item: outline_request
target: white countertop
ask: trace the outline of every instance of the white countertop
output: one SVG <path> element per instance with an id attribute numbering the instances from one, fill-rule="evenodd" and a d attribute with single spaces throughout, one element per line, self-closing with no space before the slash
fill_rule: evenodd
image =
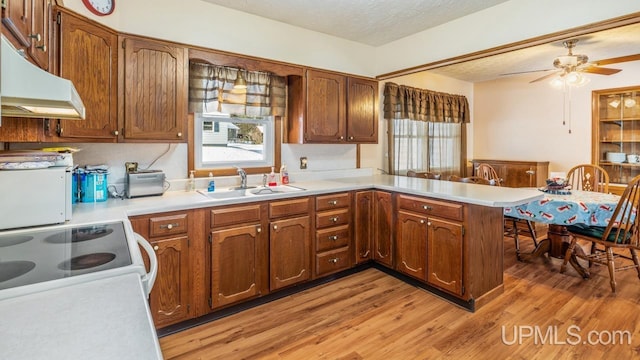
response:
<path id="1" fill-rule="evenodd" d="M 529 202 L 543 198 L 543 194 L 535 189 L 497 187 L 493 186 L 470 184 L 440 180 L 432 180 L 402 176 L 382 175 L 359 177 L 348 177 L 331 180 L 320 180 L 296 182 L 289 185 L 305 189 L 301 191 L 288 193 L 257 195 L 223 199 L 211 199 L 198 192 L 170 191 L 161 196 L 157 196 L 129 199 L 110 199 L 106 202 L 94 203 L 79 203 L 74 206 L 72 222 L 77 223 L 114 220 L 122 219 L 127 216 L 131 216 L 170 211 L 175 211 L 214 206 L 315 195 L 336 192 L 367 189 L 376 189 L 397 192 L 446 200 L 492 207 L 509 207 Z"/>
<path id="2" fill-rule="evenodd" d="M 154 326 L 151 319 L 139 275 L 131 273 L 8 299 L 0 301 L 0 358 L 7 360 L 41 359 L 52 360 L 117 359 L 156 360 L 162 357 Z"/>

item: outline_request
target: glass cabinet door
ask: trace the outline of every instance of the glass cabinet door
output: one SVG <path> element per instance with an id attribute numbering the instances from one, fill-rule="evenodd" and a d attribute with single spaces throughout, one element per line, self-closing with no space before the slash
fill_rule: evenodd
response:
<path id="1" fill-rule="evenodd" d="M 609 174 L 612 192 L 622 192 L 627 183 L 634 177 L 640 174 L 640 85 L 639 87 L 602 90 L 593 92 L 593 130 L 594 134 L 593 155 L 593 162 L 606 170 Z"/>

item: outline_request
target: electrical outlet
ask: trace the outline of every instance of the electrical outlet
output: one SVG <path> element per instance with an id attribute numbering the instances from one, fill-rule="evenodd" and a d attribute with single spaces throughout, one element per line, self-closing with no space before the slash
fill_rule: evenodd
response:
<path id="1" fill-rule="evenodd" d="M 307 157 L 300 157 L 300 169 L 307 169 L 308 160 Z"/>
<path id="2" fill-rule="evenodd" d="M 136 172 L 138 168 L 138 163 L 136 162 L 125 162 L 125 168 L 127 173 L 132 172 Z"/>

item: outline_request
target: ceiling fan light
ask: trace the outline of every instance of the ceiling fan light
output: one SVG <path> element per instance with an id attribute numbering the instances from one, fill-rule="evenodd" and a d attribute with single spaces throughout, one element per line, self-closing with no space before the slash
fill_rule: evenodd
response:
<path id="1" fill-rule="evenodd" d="M 556 77 L 550 81 L 550 85 L 555 88 L 558 89 L 559 89 L 563 88 L 564 84 L 565 83 L 563 78 L 559 77 Z"/>

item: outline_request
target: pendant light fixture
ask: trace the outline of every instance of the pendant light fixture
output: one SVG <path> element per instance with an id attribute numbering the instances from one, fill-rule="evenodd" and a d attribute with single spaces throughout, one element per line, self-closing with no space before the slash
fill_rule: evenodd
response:
<path id="1" fill-rule="evenodd" d="M 245 78 L 243 74 L 243 70 L 238 68 L 236 78 L 234 82 L 234 86 L 233 89 L 237 91 L 242 90 L 246 90 L 247 88 L 247 83 Z"/>

